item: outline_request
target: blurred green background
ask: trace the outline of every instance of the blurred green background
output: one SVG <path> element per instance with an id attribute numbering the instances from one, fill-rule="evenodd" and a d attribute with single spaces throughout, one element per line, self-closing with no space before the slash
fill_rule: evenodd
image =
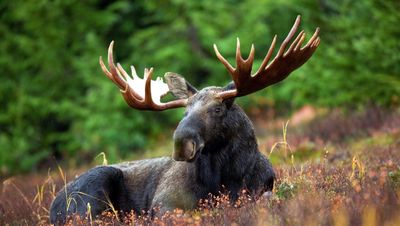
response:
<path id="1" fill-rule="evenodd" d="M 279 45 L 285 37 L 298 14 L 302 15 L 302 29 L 307 30 L 308 39 L 318 25 L 321 29 L 321 45 L 308 63 L 294 73 L 284 82 L 250 96 L 241 98 L 240 103 L 245 109 L 256 108 L 264 109 L 271 108 L 287 114 L 306 104 L 331 108 L 338 107 L 361 108 L 370 104 L 386 107 L 399 106 L 400 90 L 400 0 L 365 0 L 361 1 L 343 0 L 235 0 L 225 1 L 205 0 L 201 1 L 169 0 L 162 1 L 52 0 L 2 0 L 0 4 L 0 69 L 0 175 L 6 175 L 37 170 L 60 161 L 72 161 L 76 164 L 81 164 L 104 151 L 111 160 L 124 158 L 131 153 L 142 151 L 161 137 L 171 138 L 174 127 L 182 116 L 182 110 L 172 110 L 165 112 L 142 112 L 131 109 L 125 104 L 116 86 L 103 75 L 98 63 L 99 55 L 105 56 L 111 39 L 116 41 L 114 51 L 117 59 L 127 70 L 132 63 L 140 73 L 146 67 L 154 67 L 156 75 L 160 76 L 169 70 L 184 75 L 191 83 L 200 88 L 210 85 L 224 86 L 231 78 L 213 53 L 212 44 L 216 43 L 223 55 L 233 62 L 235 53 L 236 37 L 241 37 L 242 53 L 247 54 L 253 42 L 256 47 L 256 60 L 254 68 L 258 68 L 270 44 L 274 34 L 278 34 Z"/>

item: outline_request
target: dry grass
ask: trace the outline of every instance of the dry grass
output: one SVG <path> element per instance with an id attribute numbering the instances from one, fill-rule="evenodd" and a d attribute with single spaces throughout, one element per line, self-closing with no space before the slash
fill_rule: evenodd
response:
<path id="1" fill-rule="evenodd" d="M 85 218 L 73 217 L 69 220 L 69 225 L 131 225 L 135 224 L 168 225 L 331 225 L 400 225 L 400 118 L 398 112 L 386 112 L 374 109 L 366 113 L 359 113 L 338 117 L 336 112 L 297 128 L 286 127 L 282 136 L 282 129 L 276 134 L 260 140 L 260 149 L 271 156 L 278 178 L 272 195 L 267 195 L 254 201 L 244 190 L 237 203 L 229 203 L 227 196 L 224 194 L 201 201 L 197 210 L 187 212 L 176 210 L 161 217 L 152 219 L 145 213 L 139 216 L 132 213 L 116 213 L 112 211 L 106 212 L 97 217 L 89 215 Z M 74 173 L 54 170 L 46 175 L 30 175 L 11 178 L 6 180 L 1 184 L 0 207 L 0 225 L 21 225 L 48 224 L 48 208 L 55 194 Z M 317 137 L 318 132 L 323 136 Z M 274 139 L 274 144 L 269 140 Z M 345 131 L 349 131 L 347 137 Z"/>

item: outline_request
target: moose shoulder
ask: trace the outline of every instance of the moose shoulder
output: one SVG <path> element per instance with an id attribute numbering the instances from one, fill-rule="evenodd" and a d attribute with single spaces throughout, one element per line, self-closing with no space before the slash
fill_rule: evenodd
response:
<path id="1" fill-rule="evenodd" d="M 174 132 L 174 147 L 172 158 L 168 157 L 128 162 L 107 166 L 96 167 L 81 175 L 62 189 L 57 195 L 50 208 L 50 220 L 53 224 L 65 222 L 67 216 L 76 213 L 84 216 L 87 212 L 89 203 L 91 213 L 94 217 L 112 206 L 118 210 L 139 212 L 150 210 L 154 207 L 160 207 L 162 212 L 176 208 L 194 209 L 200 199 L 224 190 L 229 192 L 231 200 L 236 200 L 241 189 L 247 189 L 253 196 L 257 197 L 267 191 L 272 190 L 275 176 L 273 169 L 267 158 L 259 152 L 252 123 L 240 107 L 234 103 L 235 98 L 255 92 L 282 80 L 308 60 L 319 45 L 318 28 L 304 48 L 302 44 L 306 35 L 302 30 L 287 49 L 300 23 L 300 17 L 298 16 L 291 30 L 279 49 L 274 59 L 269 63 L 276 41 L 275 37 L 266 56 L 257 72 L 251 76 L 251 71 L 254 58 L 254 48 L 253 45 L 249 56 L 245 61 L 241 56 L 238 40 L 235 68 L 229 64 L 214 45 L 216 55 L 232 76 L 233 82 L 224 87 L 208 87 L 198 91 L 183 78 L 175 73 L 168 73 L 164 76 L 167 85 L 161 79 L 151 80 L 153 69 L 145 70 L 144 79 L 140 79 L 132 66 L 132 78 L 119 64 L 115 65 L 113 58 L 113 41 L 110 45 L 108 53 L 109 71 L 100 57 L 100 64 L 106 76 L 119 87 L 124 98 L 128 105 L 135 109 L 160 111 L 173 108 L 186 107 L 185 115 Z M 176 100 L 164 103 L 159 100 L 168 92 L 175 96 Z"/>

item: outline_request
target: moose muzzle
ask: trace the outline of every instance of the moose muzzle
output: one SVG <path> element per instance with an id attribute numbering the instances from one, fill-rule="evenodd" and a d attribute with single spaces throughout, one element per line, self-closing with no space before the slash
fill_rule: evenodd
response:
<path id="1" fill-rule="evenodd" d="M 174 150 L 172 156 L 174 160 L 179 161 L 185 161 L 190 162 L 194 161 L 204 147 L 204 142 L 199 135 L 197 131 L 190 128 L 189 129 L 184 127 L 178 126 L 174 134 Z"/>
<path id="2" fill-rule="evenodd" d="M 177 161 L 189 161 L 193 160 L 196 155 L 197 151 L 196 150 L 196 143 L 191 139 L 182 139 L 184 140 L 175 141 L 175 143 L 173 155 L 173 159 Z"/>

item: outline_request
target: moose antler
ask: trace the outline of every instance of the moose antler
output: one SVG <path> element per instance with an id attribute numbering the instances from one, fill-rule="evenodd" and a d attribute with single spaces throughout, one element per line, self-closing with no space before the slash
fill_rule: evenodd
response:
<path id="1" fill-rule="evenodd" d="M 305 34 L 304 30 L 299 33 L 287 50 L 286 48 L 294 36 L 299 26 L 301 17 L 297 16 L 296 20 L 289 33 L 281 45 L 275 58 L 268 64 L 275 47 L 277 36 L 273 38 L 271 45 L 260 67 L 255 74 L 251 75 L 255 50 L 253 44 L 249 56 L 245 61 L 241 56 L 239 39 L 237 40 L 236 59 L 236 69 L 220 54 L 216 45 L 214 43 L 214 49 L 217 56 L 230 73 L 234 83 L 235 89 L 223 91 L 218 94 L 222 99 L 244 96 L 262 89 L 279 82 L 286 78 L 290 73 L 298 68 L 306 62 L 312 55 L 320 43 L 319 32 L 318 27 L 306 45 L 302 47 L 305 38 Z M 115 66 L 113 59 L 113 46 L 114 42 L 111 42 L 108 51 L 108 60 L 110 71 L 106 68 L 101 56 L 99 60 L 101 67 L 106 76 L 118 86 L 127 104 L 135 109 L 160 111 L 173 108 L 184 107 L 187 103 L 187 99 L 181 99 L 172 101 L 165 103 L 161 103 L 160 99 L 170 91 L 167 84 L 164 83 L 160 77 L 155 80 L 151 80 L 153 72 L 153 68 L 145 69 L 144 74 L 144 80 L 138 77 L 132 65 L 132 79 L 119 63 Z"/>
<path id="2" fill-rule="evenodd" d="M 161 103 L 160 99 L 169 92 L 168 86 L 163 82 L 161 78 L 157 78 L 156 80 L 151 80 L 153 72 L 153 68 L 148 69 L 146 68 L 144 72 L 144 79 L 138 78 L 135 68 L 131 65 L 132 75 L 132 79 L 119 63 L 115 66 L 113 58 L 113 40 L 110 44 L 108 51 L 108 60 L 110 72 L 106 67 L 100 55 L 99 62 L 103 71 L 109 79 L 115 83 L 120 89 L 121 93 L 128 105 L 134 108 L 142 110 L 148 110 L 159 111 L 186 106 L 187 99 L 176 100 L 165 103 Z"/>
<path id="3" fill-rule="evenodd" d="M 312 55 L 320 43 L 319 32 L 319 28 L 317 28 L 313 35 L 306 45 L 301 48 L 301 46 L 305 38 L 305 34 L 304 30 L 299 33 L 285 53 L 284 52 L 287 46 L 295 34 L 297 29 L 299 26 L 301 17 L 299 15 L 289 33 L 281 45 L 275 58 L 268 64 L 273 52 L 275 46 L 277 35 L 273 39 L 271 45 L 260 67 L 254 75 L 251 75 L 251 72 L 254 59 L 254 45 L 252 45 L 249 56 L 245 61 L 241 56 L 239 39 L 237 39 L 236 61 L 237 67 L 233 68 L 225 58 L 220 53 L 216 45 L 214 43 L 214 49 L 217 56 L 227 69 L 231 75 L 236 89 L 224 91 L 219 94 L 221 98 L 225 99 L 235 97 L 244 96 L 262 89 L 279 82 L 286 78 L 290 73 L 298 68 L 306 62 Z"/>

